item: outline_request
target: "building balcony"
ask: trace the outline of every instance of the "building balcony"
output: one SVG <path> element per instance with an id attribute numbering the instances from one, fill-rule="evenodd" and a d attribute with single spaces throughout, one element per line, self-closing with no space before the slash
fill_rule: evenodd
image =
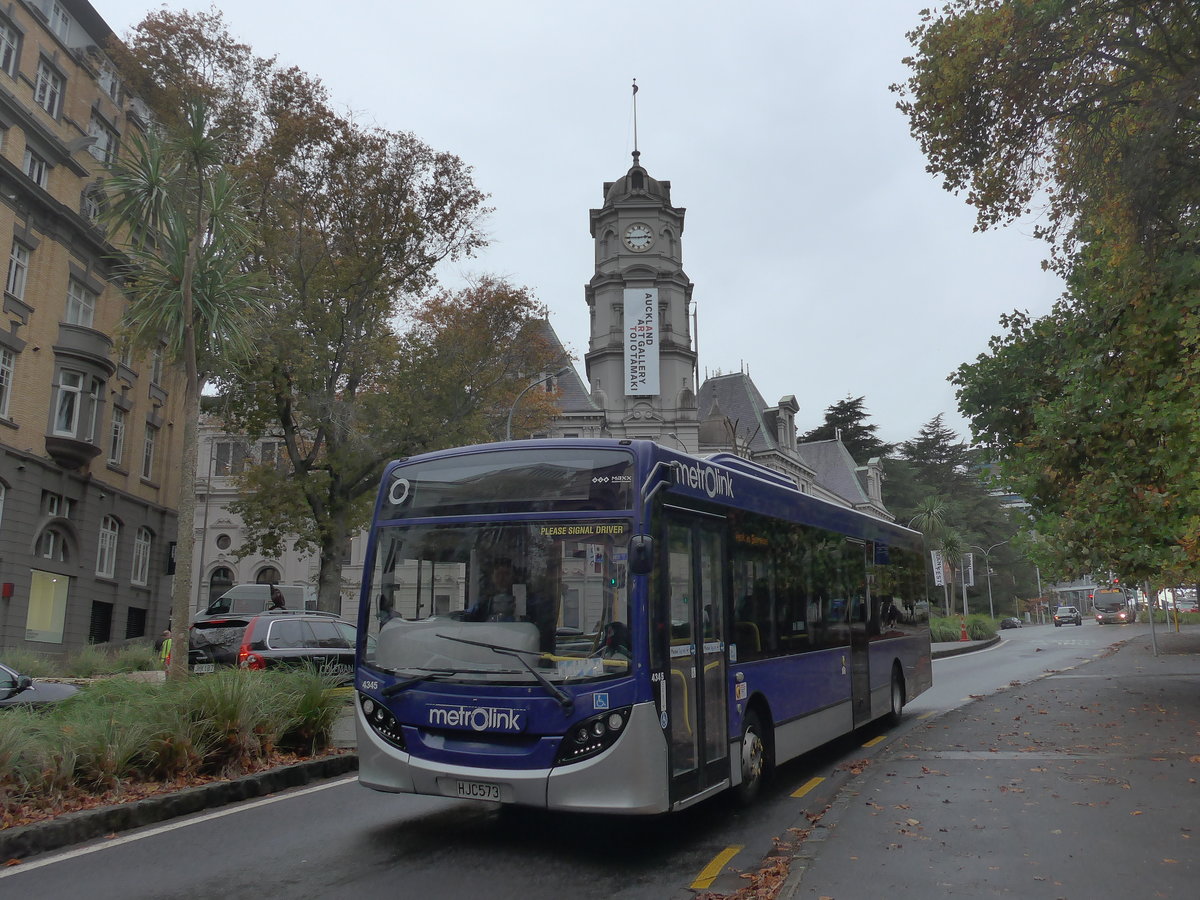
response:
<path id="1" fill-rule="evenodd" d="M 111 357 L 113 341 L 108 335 L 94 329 L 60 321 L 58 339 L 53 348 L 56 356 L 74 358 L 87 363 L 106 378 L 111 377 L 116 370 L 116 365 Z"/>
<path id="2" fill-rule="evenodd" d="M 59 436 L 47 435 L 45 439 L 46 452 L 60 466 L 65 469 L 72 470 L 80 469 L 86 466 L 97 456 L 101 453 L 101 448 L 93 443 L 72 438 Z"/>

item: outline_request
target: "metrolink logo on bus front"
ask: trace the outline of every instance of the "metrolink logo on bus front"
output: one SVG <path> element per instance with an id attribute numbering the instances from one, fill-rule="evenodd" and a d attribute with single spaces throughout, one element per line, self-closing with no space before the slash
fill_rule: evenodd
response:
<path id="1" fill-rule="evenodd" d="M 431 706 L 428 711 L 428 723 L 432 726 L 473 730 L 478 732 L 489 731 L 516 732 L 523 730 L 524 724 L 521 718 L 521 711 L 508 708 L 469 706 Z"/>
<path id="2" fill-rule="evenodd" d="M 731 473 L 722 472 L 710 465 L 702 465 L 698 463 L 688 465 L 676 461 L 671 463 L 676 483 L 704 492 L 708 497 L 713 498 L 720 496 L 730 499 L 734 499 L 734 487 Z"/>

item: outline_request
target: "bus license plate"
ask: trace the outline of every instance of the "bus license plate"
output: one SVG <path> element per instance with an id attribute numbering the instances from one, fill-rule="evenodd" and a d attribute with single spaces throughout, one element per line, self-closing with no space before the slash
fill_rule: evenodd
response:
<path id="1" fill-rule="evenodd" d="M 197 674 L 204 674 L 213 673 L 215 670 L 215 664 L 211 663 L 201 663 L 194 665 L 192 671 Z"/>
<path id="2" fill-rule="evenodd" d="M 457 780 L 456 784 L 457 796 L 464 798 L 500 802 L 501 798 L 500 786 L 496 784 Z"/>

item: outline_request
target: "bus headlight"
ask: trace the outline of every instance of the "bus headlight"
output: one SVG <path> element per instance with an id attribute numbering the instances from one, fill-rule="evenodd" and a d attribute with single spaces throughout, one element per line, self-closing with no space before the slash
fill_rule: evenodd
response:
<path id="1" fill-rule="evenodd" d="M 584 720 L 571 727 L 560 744 L 555 765 L 563 765 L 579 761 L 595 756 L 613 745 L 621 733 L 631 714 L 631 706 L 613 711 L 607 711 Z"/>
<path id="2" fill-rule="evenodd" d="M 360 704 L 364 717 L 374 732 L 380 736 L 387 743 L 401 750 L 407 750 L 401 728 L 397 720 L 383 704 L 364 694 L 359 694 Z"/>

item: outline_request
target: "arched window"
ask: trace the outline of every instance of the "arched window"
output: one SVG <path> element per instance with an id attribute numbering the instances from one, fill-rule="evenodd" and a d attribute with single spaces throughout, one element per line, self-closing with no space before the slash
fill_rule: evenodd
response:
<path id="1" fill-rule="evenodd" d="M 146 585 L 148 581 L 149 565 L 153 537 L 150 529 L 143 526 L 138 529 L 135 536 L 132 568 L 131 575 L 131 582 L 136 585 Z"/>
<path id="2" fill-rule="evenodd" d="M 109 578 L 115 577 L 117 548 L 120 526 L 116 518 L 110 515 L 103 518 L 100 528 L 97 557 L 96 572 L 98 576 Z"/>
<path id="3" fill-rule="evenodd" d="M 38 541 L 37 554 L 43 559 L 64 563 L 68 561 L 70 556 L 68 543 L 65 533 L 57 527 L 50 526 L 43 531 Z"/>
<path id="4" fill-rule="evenodd" d="M 210 603 L 215 600 L 233 586 L 233 572 L 226 567 L 219 567 L 211 573 L 209 580 L 209 587 Z"/>
<path id="5" fill-rule="evenodd" d="M 261 584 L 277 584 L 281 581 L 280 572 L 275 566 L 268 566 L 260 570 L 256 578 L 256 583 Z"/>

